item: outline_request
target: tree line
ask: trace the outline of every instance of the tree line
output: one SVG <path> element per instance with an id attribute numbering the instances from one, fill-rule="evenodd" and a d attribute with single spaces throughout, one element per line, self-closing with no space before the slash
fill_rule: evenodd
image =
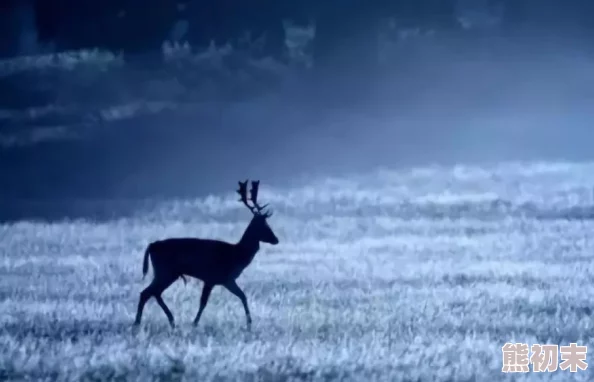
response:
<path id="1" fill-rule="evenodd" d="M 131 58 L 139 56 L 144 58 L 160 52 L 163 41 L 171 38 L 172 25 L 181 20 L 185 23 L 183 40 L 198 48 L 205 47 L 213 40 L 218 46 L 227 43 L 236 44 L 248 32 L 254 38 L 266 36 L 262 53 L 280 58 L 283 54 L 285 35 L 284 21 L 289 20 L 296 25 L 313 23 L 316 28 L 314 44 L 314 59 L 321 60 L 348 45 L 350 41 L 357 41 L 372 48 L 376 39 L 375 30 L 382 19 L 393 18 L 402 27 L 425 28 L 454 31 L 460 30 L 459 9 L 465 5 L 462 0 L 270 0 L 102 0 L 4 0 L 0 6 L 0 55 L 5 57 L 17 54 L 22 38 L 23 24 L 28 23 L 36 30 L 36 39 L 42 43 L 53 43 L 56 51 L 90 48 L 101 48 L 124 53 Z M 594 35 L 594 0 L 481 0 L 481 6 L 499 12 L 498 31 L 502 33 L 554 33 L 573 37 L 584 36 L 588 39 Z"/>

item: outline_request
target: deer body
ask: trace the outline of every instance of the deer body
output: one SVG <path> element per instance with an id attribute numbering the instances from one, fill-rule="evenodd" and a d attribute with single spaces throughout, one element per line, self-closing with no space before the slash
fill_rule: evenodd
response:
<path id="1" fill-rule="evenodd" d="M 214 285 L 221 285 L 238 278 L 246 267 L 251 263 L 259 249 L 258 243 L 250 247 L 244 247 L 241 243 L 233 244 L 217 240 L 194 238 L 171 238 L 154 242 L 149 245 L 145 254 L 145 266 L 142 273 L 147 274 L 149 256 L 155 272 L 165 270 L 173 275 L 180 277 L 185 275 L 193 277 Z"/>
<path id="2" fill-rule="evenodd" d="M 162 299 L 160 294 L 179 278 L 185 279 L 185 275 L 202 280 L 204 284 L 200 301 L 200 306 L 193 325 L 197 325 L 212 290 L 215 285 L 222 285 L 241 300 L 246 314 L 248 329 L 251 325 L 251 317 L 245 294 L 237 284 L 236 280 L 251 263 L 260 247 L 260 241 L 276 245 L 279 241 L 265 220 L 272 214 L 260 213 L 264 207 L 259 206 L 257 202 L 258 182 L 252 182 L 251 197 L 254 208 L 248 204 L 246 195 L 247 181 L 240 184 L 239 192 L 242 201 L 252 212 L 254 216 L 238 242 L 234 244 L 218 240 L 198 238 L 170 238 L 150 243 L 145 251 L 143 265 L 143 276 L 148 272 L 148 262 L 150 257 L 153 268 L 154 278 L 150 285 L 141 292 L 136 317 L 135 324 L 140 325 L 144 306 L 150 297 L 155 297 L 159 305 L 165 313 L 172 327 L 174 327 L 174 319 L 172 313 Z"/>

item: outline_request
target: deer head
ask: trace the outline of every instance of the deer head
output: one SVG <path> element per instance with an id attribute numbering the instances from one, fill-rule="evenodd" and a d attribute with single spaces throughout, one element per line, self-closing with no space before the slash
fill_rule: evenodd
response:
<path id="1" fill-rule="evenodd" d="M 252 213 L 254 215 L 248 227 L 248 229 L 258 241 L 274 245 L 280 242 L 266 221 L 273 213 L 264 210 L 268 204 L 260 206 L 257 199 L 258 195 L 259 181 L 251 181 L 250 197 L 248 201 L 247 190 L 248 180 L 243 182 L 239 181 L 239 188 L 237 192 L 240 196 L 240 200 Z M 251 200 L 252 205 L 248 204 Z"/>

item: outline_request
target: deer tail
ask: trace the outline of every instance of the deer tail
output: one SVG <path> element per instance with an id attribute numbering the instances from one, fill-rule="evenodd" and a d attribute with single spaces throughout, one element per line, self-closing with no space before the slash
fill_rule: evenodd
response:
<path id="1" fill-rule="evenodd" d="M 142 269 L 143 275 L 143 280 L 146 275 L 148 271 L 149 261 L 149 256 L 152 244 L 149 244 L 146 249 L 144 254 L 143 267 L 143 271 Z"/>

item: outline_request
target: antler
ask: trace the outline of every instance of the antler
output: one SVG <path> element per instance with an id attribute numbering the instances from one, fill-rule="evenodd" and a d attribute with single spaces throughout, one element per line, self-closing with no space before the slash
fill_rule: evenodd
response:
<path id="1" fill-rule="evenodd" d="M 236 191 L 240 196 L 240 201 L 255 215 L 263 215 L 267 217 L 273 216 L 271 212 L 261 212 L 269 205 L 267 204 L 260 206 L 257 200 L 258 197 L 259 181 L 251 181 L 250 200 L 254 206 L 249 205 L 247 197 L 247 188 L 248 180 L 243 182 L 239 181 L 239 190 Z"/>
<path id="2" fill-rule="evenodd" d="M 239 185 L 239 189 L 237 191 L 237 192 L 240 196 L 240 197 L 239 201 L 243 202 L 244 205 L 254 214 L 256 213 L 254 209 L 254 207 L 250 206 L 247 199 L 247 186 L 248 180 L 244 182 L 239 181 L 238 183 Z"/>
<path id="3" fill-rule="evenodd" d="M 261 206 L 258 204 L 257 197 L 258 197 L 259 181 L 252 181 L 252 186 L 250 190 L 250 199 L 255 208 L 256 208 L 259 214 L 262 210 L 268 206 L 268 204 Z"/>

